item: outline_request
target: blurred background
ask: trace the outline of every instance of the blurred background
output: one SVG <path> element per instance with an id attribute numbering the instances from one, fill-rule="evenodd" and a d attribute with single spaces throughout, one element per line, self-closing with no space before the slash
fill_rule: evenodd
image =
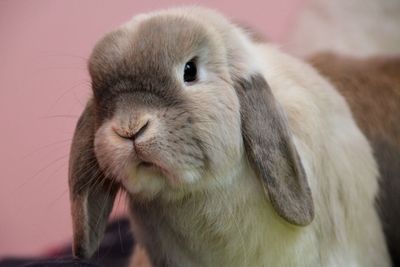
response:
<path id="1" fill-rule="evenodd" d="M 136 14 L 162 8 L 183 5 L 197 4 L 217 9 L 229 17 L 254 28 L 285 48 L 287 35 L 306 0 L 221 1 L 175 1 L 171 0 L 153 1 L 118 0 L 0 0 L 0 195 L 0 257 L 14 255 L 30 255 L 48 252 L 55 246 L 69 242 L 72 234 L 67 181 L 68 160 L 69 148 L 75 124 L 90 94 L 90 82 L 86 68 L 86 62 L 95 43 L 102 35 L 128 20 Z M 115 215 L 124 213 L 124 203 L 117 200 Z"/>

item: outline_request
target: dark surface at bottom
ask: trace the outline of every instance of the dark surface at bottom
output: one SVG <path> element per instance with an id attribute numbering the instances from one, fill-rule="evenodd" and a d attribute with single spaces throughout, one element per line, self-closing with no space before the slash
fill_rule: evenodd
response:
<path id="1" fill-rule="evenodd" d="M 120 219 L 113 222 L 108 226 L 103 240 L 97 252 L 95 253 L 90 261 L 83 261 L 72 258 L 72 252 L 70 246 L 61 249 L 52 256 L 47 258 L 10 258 L 0 261 L 0 267 L 121 267 L 128 266 L 130 256 L 134 245 L 134 241 L 131 233 L 128 219 Z"/>

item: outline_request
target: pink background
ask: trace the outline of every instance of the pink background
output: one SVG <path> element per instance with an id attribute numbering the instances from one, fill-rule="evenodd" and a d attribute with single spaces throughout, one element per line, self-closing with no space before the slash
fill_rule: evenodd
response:
<path id="1" fill-rule="evenodd" d="M 215 8 L 238 21 L 244 22 L 268 36 L 273 41 L 283 42 L 285 35 L 304 0 L 259 1 L 249 0 L 239 3 L 232 1 L 148 1 L 52 0 L 0 0 L 0 172 L 0 257 L 8 255 L 27 255 L 43 252 L 56 244 L 67 242 L 71 235 L 71 224 L 67 183 L 67 175 L 69 147 L 75 123 L 90 93 L 90 83 L 86 69 L 86 61 L 94 44 L 103 34 L 129 19 L 135 14 L 152 10 L 184 4 L 199 4 Z"/>

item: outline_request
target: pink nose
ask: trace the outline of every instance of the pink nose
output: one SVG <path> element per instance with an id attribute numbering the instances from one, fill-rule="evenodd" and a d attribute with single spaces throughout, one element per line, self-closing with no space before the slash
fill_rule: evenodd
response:
<path id="1" fill-rule="evenodd" d="M 149 123 L 149 121 L 146 121 L 145 123 L 135 129 L 129 131 L 120 129 L 113 127 L 113 129 L 117 135 L 118 135 L 123 138 L 133 140 L 131 141 L 135 141 L 137 138 L 138 137 L 144 133 L 148 127 Z"/>

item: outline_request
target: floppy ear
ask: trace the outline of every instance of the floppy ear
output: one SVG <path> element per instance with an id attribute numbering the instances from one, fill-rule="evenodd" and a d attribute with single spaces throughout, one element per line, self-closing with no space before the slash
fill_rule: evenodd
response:
<path id="1" fill-rule="evenodd" d="M 264 188 L 268 193 L 272 205 L 278 214 L 290 223 L 303 226 L 309 224 L 313 220 L 314 214 L 314 206 L 306 175 L 301 163 L 299 156 L 293 143 L 286 119 L 281 108 L 276 101 L 268 84 L 261 75 L 257 74 L 252 76 L 247 80 L 243 79 L 236 82 L 236 89 L 238 93 L 241 107 L 242 131 L 246 153 L 251 165 L 260 179 Z"/>
<path id="2" fill-rule="evenodd" d="M 109 215 L 111 211 L 118 187 L 112 180 L 105 177 L 99 166 L 95 156 L 94 146 L 95 121 L 93 104 L 89 102 L 79 120 L 76 127 L 72 144 L 69 163 L 69 185 L 73 226 L 73 250 L 74 256 L 81 258 L 89 258 L 98 247 L 103 236 Z"/>

